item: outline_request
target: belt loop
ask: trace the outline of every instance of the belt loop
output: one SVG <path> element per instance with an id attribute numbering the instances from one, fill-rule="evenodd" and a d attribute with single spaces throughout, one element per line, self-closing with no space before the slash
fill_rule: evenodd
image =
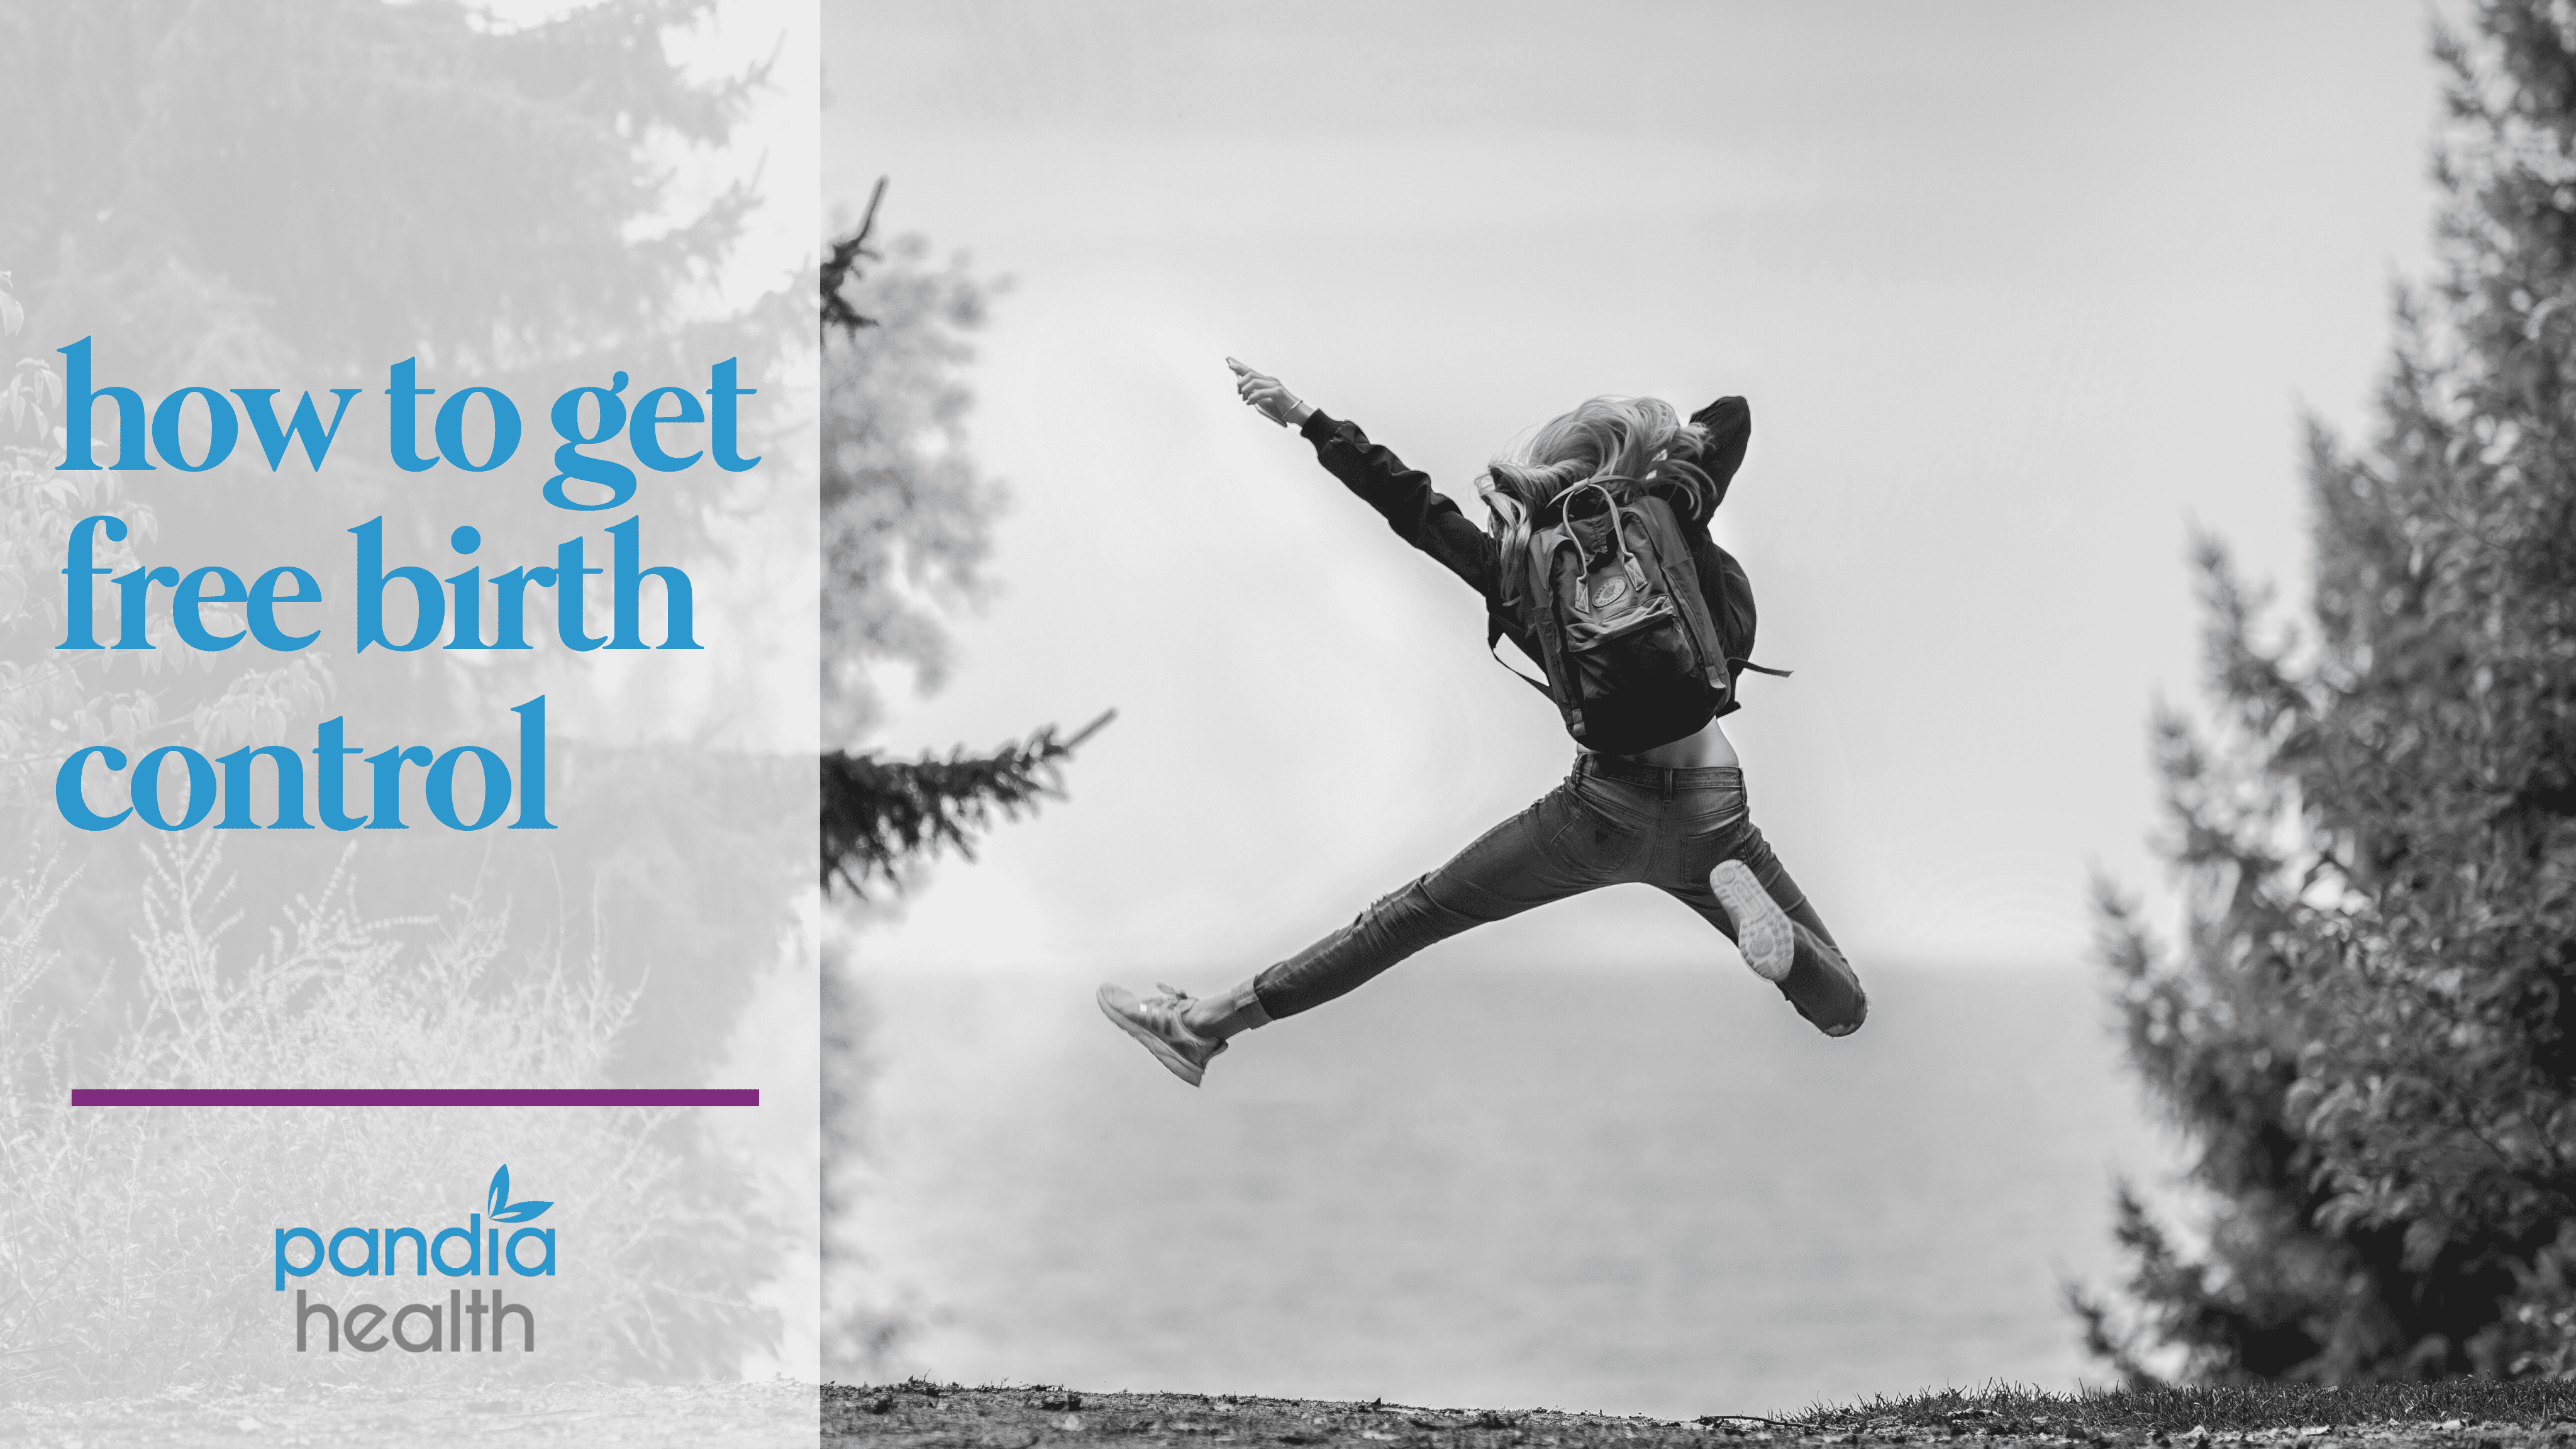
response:
<path id="1" fill-rule="evenodd" d="M 1668 768 L 1660 771 L 1660 798 L 1663 803 L 1669 804 L 1674 796 L 1676 770 Z"/>

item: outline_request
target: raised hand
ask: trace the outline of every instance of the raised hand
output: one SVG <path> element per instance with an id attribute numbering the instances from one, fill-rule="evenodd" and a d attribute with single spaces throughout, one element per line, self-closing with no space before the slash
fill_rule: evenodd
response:
<path id="1" fill-rule="evenodd" d="M 1228 357 L 1225 363 L 1237 376 L 1237 392 L 1244 402 L 1283 427 L 1299 427 L 1314 410 L 1288 390 L 1275 378 L 1252 369 L 1234 358 Z"/>

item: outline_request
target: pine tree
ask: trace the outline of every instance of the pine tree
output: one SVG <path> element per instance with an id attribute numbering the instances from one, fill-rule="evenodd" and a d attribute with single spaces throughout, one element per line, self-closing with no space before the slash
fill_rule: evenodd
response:
<path id="1" fill-rule="evenodd" d="M 994 285 L 974 278 L 960 260 L 937 272 L 922 263 L 927 247 L 916 238 L 898 239 L 890 256 L 872 243 L 887 183 L 880 179 L 856 228 L 831 242 L 820 272 L 820 311 L 824 339 L 823 490 L 823 690 L 826 737 L 854 734 L 876 720 L 880 707 L 867 671 L 881 659 L 908 662 L 925 689 L 940 683 L 947 665 L 945 632 L 914 595 L 971 600 L 980 593 L 991 518 L 1006 495 L 978 471 L 963 445 L 963 419 L 972 397 L 955 370 L 972 355 L 964 334 L 981 323 Z M 821 759 L 821 871 L 823 882 L 861 893 L 870 882 L 898 884 L 903 866 L 949 846 L 971 857 L 971 833 L 1059 792 L 1058 765 L 1115 715 L 1112 710 L 1061 742 L 1051 724 L 988 755 L 889 761 L 872 752 L 828 751 Z"/>
<path id="2" fill-rule="evenodd" d="M 2104 891 L 2104 957 L 2118 985 L 2128 1053 L 2154 1099 L 2197 1148 L 2189 1173 L 2209 1212 L 2198 1247 L 2179 1247 L 2123 1187 L 2118 1234 L 2133 1258 L 2127 1314 L 2077 1296 L 2093 1348 L 2138 1377 L 2160 1347 L 2193 1379 L 2398 1377 L 2576 1371 L 2576 794 L 2576 4 L 2481 0 L 2460 31 L 2435 34 L 2449 102 L 2434 173 L 2443 192 L 2438 277 L 2399 303 L 2394 359 L 2377 401 L 2377 438 L 2355 451 L 2312 424 L 2308 471 L 2315 569 L 2305 628 L 2267 639 L 2262 596 L 2239 581 L 2215 540 L 2199 542 L 2212 723 L 2162 714 L 2154 732 L 2184 909 L 2180 940 L 2164 949 L 2113 891 Z"/>
<path id="3" fill-rule="evenodd" d="M 822 490 L 824 734 L 827 740 L 852 738 L 874 724 L 881 710 L 870 673 L 880 661 L 907 662 L 922 688 L 937 687 L 947 663 L 946 638 L 935 605 L 978 597 L 991 520 L 1005 493 L 971 461 L 962 426 L 972 395 L 959 374 L 994 287 L 956 261 L 935 270 L 915 237 L 880 249 L 873 235 L 886 184 L 880 180 L 857 227 L 829 243 L 820 276 L 823 343 Z M 1063 740 L 1051 724 L 987 754 L 888 760 L 874 751 L 830 750 L 820 760 L 820 869 L 823 885 L 864 908 L 871 887 L 900 888 L 906 869 L 949 847 L 971 858 L 973 837 L 999 817 L 1019 816 L 1060 791 L 1060 765 L 1115 714 L 1112 710 Z M 852 1210 L 866 1183 L 864 1101 L 873 1059 L 867 1041 L 874 1022 L 844 943 L 827 943 L 821 987 L 824 1149 L 824 1360 L 827 1372 L 859 1378 L 879 1377 L 912 1320 L 900 1305 L 886 1302 Z"/>

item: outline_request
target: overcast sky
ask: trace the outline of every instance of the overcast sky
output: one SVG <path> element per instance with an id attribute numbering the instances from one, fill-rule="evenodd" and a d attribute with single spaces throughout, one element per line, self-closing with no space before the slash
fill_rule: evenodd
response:
<path id="1" fill-rule="evenodd" d="M 2248 569 L 2303 597 L 2302 412 L 2364 437 L 2394 281 L 2426 274 L 2435 78 L 2413 0 L 2231 6 L 940 4 L 830 9 L 823 160 L 827 209 L 892 178 L 883 221 L 1014 279 L 980 345 L 972 445 L 1016 500 L 996 525 L 998 597 L 958 628 L 955 681 L 896 708 L 874 743 L 898 752 L 975 745 L 1120 710 L 1070 772 L 1071 800 L 993 833 L 976 865 L 944 864 L 866 950 L 882 966 L 980 964 L 1213 987 L 1293 951 L 1552 786 L 1573 753 L 1552 712 L 1483 655 L 1478 601 L 1235 399 L 1221 359 L 1239 355 L 1394 448 L 1482 518 L 1469 480 L 1513 436 L 1596 392 L 1750 397 L 1755 441 L 1716 530 L 1747 565 L 1762 606 L 1759 657 L 1796 677 L 1752 680 L 1728 730 L 1745 759 L 1756 818 L 1857 960 L 2079 962 L 2090 868 L 2158 886 L 2145 729 L 2153 700 L 2197 698 L 2197 618 L 2183 557 L 2194 520 L 2230 540 Z M 1630 887 L 1490 928 L 1489 951 L 1552 960 L 1611 941 L 1643 958 L 1709 953 L 1701 922 Z"/>

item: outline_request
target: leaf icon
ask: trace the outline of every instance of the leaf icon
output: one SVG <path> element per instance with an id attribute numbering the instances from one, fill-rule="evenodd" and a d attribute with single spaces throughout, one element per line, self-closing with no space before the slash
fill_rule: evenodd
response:
<path id="1" fill-rule="evenodd" d="M 487 1216 L 493 1222 L 525 1222 L 542 1214 L 553 1205 L 552 1200 L 523 1200 L 514 1204 L 508 1201 L 508 1173 L 506 1164 L 496 1171 L 491 1184 Z"/>

